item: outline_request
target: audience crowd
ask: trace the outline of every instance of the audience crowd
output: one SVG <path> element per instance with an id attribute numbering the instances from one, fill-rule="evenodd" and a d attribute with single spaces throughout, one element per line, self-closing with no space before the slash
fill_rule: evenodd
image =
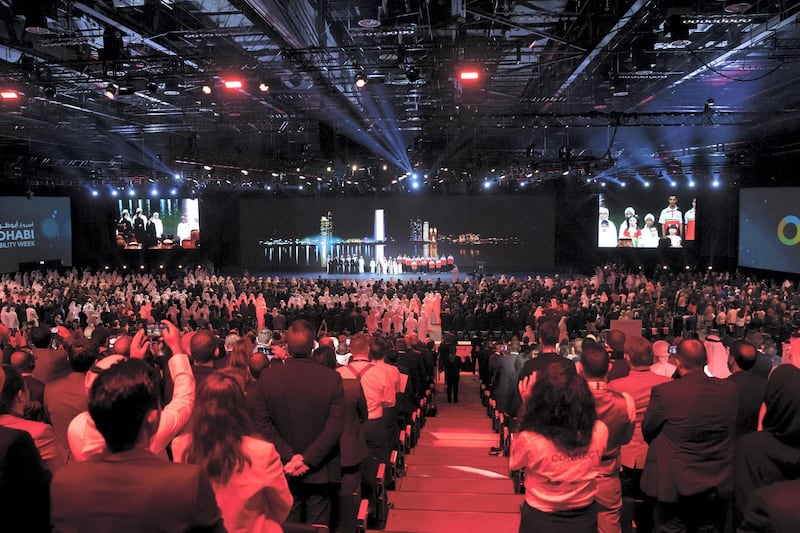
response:
<path id="1" fill-rule="evenodd" d="M 775 282 L 735 273 L 658 270 L 651 275 L 606 264 L 588 275 L 511 276 L 441 279 L 435 275 L 380 278 L 365 274 L 346 279 L 218 275 L 201 268 L 172 274 L 77 271 L 18 273 L 0 277 L 0 502 L 8 531 L 302 531 L 301 524 L 325 524 L 333 531 L 355 532 L 359 500 L 373 493 L 379 465 L 388 461 L 398 435 L 440 371 L 444 373 L 448 401 L 459 402 L 459 375 L 477 373 L 515 433 L 508 452 L 511 470 L 524 471 L 525 500 L 519 531 L 565 531 L 796 530 L 800 517 L 788 495 L 800 489 L 800 422 L 798 397 L 800 298 L 793 281 Z M 636 334 L 614 327 L 638 320 Z"/>

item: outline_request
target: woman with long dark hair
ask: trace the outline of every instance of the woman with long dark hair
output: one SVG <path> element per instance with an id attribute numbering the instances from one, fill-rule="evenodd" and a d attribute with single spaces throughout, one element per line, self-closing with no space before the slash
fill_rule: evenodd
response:
<path id="1" fill-rule="evenodd" d="M 287 483 L 280 457 L 272 443 L 255 438 L 245 404 L 244 387 L 240 373 L 230 368 L 212 373 L 199 387 L 191 422 L 191 432 L 173 439 L 174 460 L 201 465 L 205 468 L 212 483 L 225 525 L 229 532 L 245 532 L 275 533 L 283 531 L 281 525 L 288 516 L 293 501 Z"/>
<path id="2" fill-rule="evenodd" d="M 509 464 L 511 470 L 525 469 L 525 483 L 526 493 L 519 532 L 524 533 L 538 531 L 574 533 L 580 532 L 593 533 L 597 532 L 597 511 L 593 503 L 596 492 L 596 480 L 599 463 L 608 440 L 608 428 L 597 417 L 594 399 L 584 378 L 579 375 L 571 361 L 554 361 L 522 382 L 520 388 L 524 404 L 518 432 L 512 442 Z"/>

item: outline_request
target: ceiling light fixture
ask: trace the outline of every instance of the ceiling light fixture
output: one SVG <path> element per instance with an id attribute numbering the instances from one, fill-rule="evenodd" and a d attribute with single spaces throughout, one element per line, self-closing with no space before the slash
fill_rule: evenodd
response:
<path id="1" fill-rule="evenodd" d="M 16 100 L 20 98 L 20 94 L 17 90 L 9 89 L 2 89 L 0 92 L 0 99 L 5 100 Z"/>
<path id="2" fill-rule="evenodd" d="M 724 11 L 729 14 L 739 14 L 747 12 L 752 6 L 752 3 L 740 0 L 727 0 L 725 3 Z"/>
<path id="3" fill-rule="evenodd" d="M 201 90 L 202 94 L 206 95 L 210 95 L 212 94 L 213 90 L 212 86 L 208 83 L 203 83 L 201 86 Z"/>
<path id="4" fill-rule="evenodd" d="M 269 85 L 267 82 L 263 81 L 259 84 L 258 88 L 260 92 L 265 93 L 269 91 Z"/>
<path id="5" fill-rule="evenodd" d="M 367 84 L 368 82 L 367 77 L 360 73 L 356 75 L 355 80 L 355 84 L 356 88 L 361 89 L 363 89 Z"/>
<path id="6" fill-rule="evenodd" d="M 458 77 L 460 81 L 477 81 L 481 79 L 481 73 L 479 69 L 473 68 L 464 68 L 458 72 Z"/>
<path id="7" fill-rule="evenodd" d="M 231 90 L 235 90 L 242 89 L 244 85 L 241 79 L 229 79 L 227 80 L 223 80 L 223 84 L 225 88 Z"/>

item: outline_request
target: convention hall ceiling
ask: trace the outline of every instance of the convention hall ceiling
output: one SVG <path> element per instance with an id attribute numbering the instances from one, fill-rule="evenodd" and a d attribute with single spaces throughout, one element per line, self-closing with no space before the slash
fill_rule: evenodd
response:
<path id="1" fill-rule="evenodd" d="M 799 2 L 788 0 L 719 1 L 591 0 L 84 0 L 0 0 L 0 158 L 4 179 L 121 184 L 178 177 L 201 187 L 211 182 L 251 187 L 297 187 L 375 191 L 403 185 L 404 177 L 416 172 L 427 186 L 466 187 L 485 176 L 521 186 L 568 173 L 589 179 L 660 178 L 689 172 L 709 174 L 724 165 L 746 165 L 760 151 L 787 152 L 797 150 L 797 120 L 800 115 L 800 49 Z"/>

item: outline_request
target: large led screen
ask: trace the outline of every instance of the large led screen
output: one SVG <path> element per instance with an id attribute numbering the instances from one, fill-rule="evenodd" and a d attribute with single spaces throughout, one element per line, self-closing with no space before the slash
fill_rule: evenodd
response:
<path id="1" fill-rule="evenodd" d="M 117 217 L 115 223 L 115 236 L 118 247 L 131 250 L 146 249 L 198 248 L 200 244 L 200 230 L 199 203 L 197 199 L 157 199 L 139 198 L 137 199 L 120 199 L 117 203 Z"/>
<path id="2" fill-rule="evenodd" d="M 70 200 L 65 197 L 0 197 L 0 272 L 13 272 L 19 270 L 21 263 L 46 262 L 55 262 L 65 266 L 72 266 L 72 238 Z"/>
<path id="3" fill-rule="evenodd" d="M 637 191 L 617 191 L 600 194 L 598 198 L 598 220 L 596 245 L 600 248 L 679 248 L 686 247 L 688 243 L 697 239 L 697 225 L 695 216 L 697 205 L 696 197 L 675 192 L 646 192 L 638 189 Z"/>
<path id="4" fill-rule="evenodd" d="M 263 272 L 289 271 L 392 274 L 398 271 L 415 273 L 448 272 L 455 266 L 462 272 L 532 271 L 552 268 L 554 264 L 554 200 L 552 196 L 447 196 L 425 197 L 402 196 L 382 198 L 313 198 L 243 199 L 240 204 L 241 249 L 243 266 Z"/>
<path id="5" fill-rule="evenodd" d="M 748 267 L 785 272 L 800 273 L 800 188 L 754 188 L 740 190 L 739 229 L 739 244 L 738 265 Z"/>

